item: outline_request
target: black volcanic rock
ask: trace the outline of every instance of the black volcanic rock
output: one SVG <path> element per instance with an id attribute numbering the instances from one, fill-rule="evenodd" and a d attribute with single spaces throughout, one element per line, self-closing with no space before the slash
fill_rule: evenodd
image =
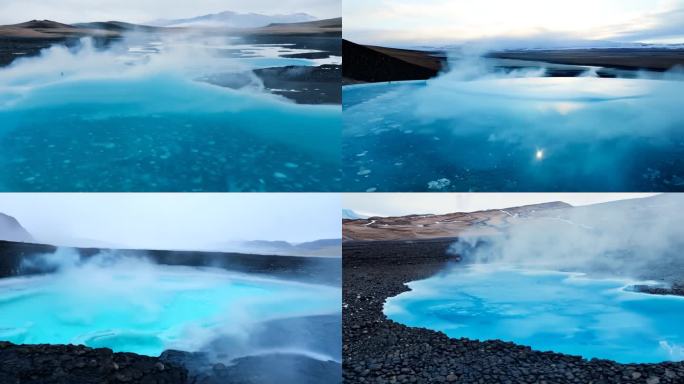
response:
<path id="1" fill-rule="evenodd" d="M 1 213 L 0 214 L 0 240 L 12 241 L 17 242 L 21 242 L 25 243 L 34 241 L 31 235 L 14 217 Z"/>
<path id="2" fill-rule="evenodd" d="M 341 91 L 340 87 L 341 75 L 341 67 L 337 65 L 322 65 L 320 66 L 291 66 L 257 69 L 253 72 L 262 80 L 264 87 L 271 92 L 291 99 L 300 104 L 341 104 Z M 328 52 L 320 52 L 323 56 L 328 57 Z"/>
<path id="3" fill-rule="evenodd" d="M 374 49 L 345 40 L 342 43 L 342 48 L 344 60 L 342 74 L 344 78 L 365 82 L 380 82 L 410 80 L 419 80 L 428 79 L 436 76 L 439 72 L 439 70 L 411 63 L 378 51 Z M 426 51 L 425 56 L 430 55 Z"/>
<path id="4" fill-rule="evenodd" d="M 113 383 L 168 384 L 187 384 L 187 369 L 168 362 L 162 362 L 159 358 L 126 353 L 113 353 L 110 349 L 102 348 L 93 349 L 84 346 L 64 345 L 18 345 L 0 341 L 0 384 L 107 384 Z"/>
<path id="5" fill-rule="evenodd" d="M 663 287 L 644 285 L 637 285 L 633 286 L 633 289 L 638 292 L 660 295 L 669 295 L 684 296 L 684 285 L 678 284 L 674 284 L 670 287 Z"/>

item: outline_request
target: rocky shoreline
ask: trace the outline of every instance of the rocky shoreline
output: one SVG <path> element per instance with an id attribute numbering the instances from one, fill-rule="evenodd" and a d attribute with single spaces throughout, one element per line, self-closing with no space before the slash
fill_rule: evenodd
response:
<path id="1" fill-rule="evenodd" d="M 260 86 L 254 82 L 254 75 L 260 80 L 265 91 L 288 98 L 296 103 L 317 105 L 322 104 L 341 105 L 342 99 L 340 86 L 341 76 L 341 65 L 326 64 L 318 66 L 295 66 L 273 67 L 256 69 L 249 72 L 235 73 L 231 72 L 208 75 L 196 79 L 210 84 L 233 89 L 256 88 Z"/>
<path id="2" fill-rule="evenodd" d="M 144 356 L 132 353 L 115 353 L 107 348 L 91 348 L 81 345 L 18 345 L 6 342 L 0 342 L 0 383 L 35 384 L 101 384 L 128 383 L 151 384 L 277 384 L 281 383 L 316 384 L 336 384 L 340 382 L 341 366 L 338 362 L 317 360 L 303 355 L 280 353 L 241 357 L 228 364 L 212 361 L 206 354 L 185 352 L 172 350 L 166 351 L 159 357 Z"/>
<path id="3" fill-rule="evenodd" d="M 426 329 L 408 327 L 387 319 L 383 313 L 383 306 L 386 299 L 408 290 L 407 282 L 430 277 L 457 260 L 444 254 L 445 242 L 435 241 L 416 242 L 398 241 L 357 242 L 350 241 L 343 244 L 343 375 L 346 383 L 548 383 L 618 383 L 671 384 L 684 382 L 684 362 L 667 362 L 656 364 L 620 364 L 612 361 L 596 359 L 588 360 L 579 357 L 550 352 L 535 351 L 528 347 L 495 340 L 482 342 L 474 340 L 450 338 L 443 333 Z"/>
<path id="4" fill-rule="evenodd" d="M 114 353 L 109 349 L 102 348 L 94 349 L 83 346 L 63 345 L 17 345 L 6 342 L 0 342 L 0 382 L 10 384 L 98 384 L 121 383 L 160 384 L 184 384 L 188 382 L 187 369 L 176 365 L 162 362 L 159 358 L 138 355 L 130 353 Z"/>
<path id="5" fill-rule="evenodd" d="M 0 383 L 43 384 L 147 383 L 168 384 L 279 384 L 283 383 L 312 384 L 338 384 L 341 380 L 340 352 L 341 348 L 341 319 L 339 315 L 332 314 L 271 320 L 255 327 L 246 340 L 219 335 L 199 352 L 190 352 L 175 350 L 166 350 L 158 358 L 130 353 L 115 353 L 109 348 L 91 348 L 81 345 L 18 345 L 7 342 L 0 342 Z M 297 350 L 330 357 L 326 359 L 312 357 Z"/>

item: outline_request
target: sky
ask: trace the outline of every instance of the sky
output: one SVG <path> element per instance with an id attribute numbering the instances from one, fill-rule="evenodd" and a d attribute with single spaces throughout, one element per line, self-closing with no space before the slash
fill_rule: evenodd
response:
<path id="1" fill-rule="evenodd" d="M 130 248 L 152 249 L 199 250 L 213 249 L 217 245 L 236 240 L 282 240 L 298 242 L 341 237 L 340 198 L 339 194 L 280 194 L 276 193 L 260 194 L 227 193 L 223 194 L 205 194 L 201 193 L 185 194 L 102 194 L 96 193 L 74 194 L 61 194 L 1 193 L 0 198 L 0 212 L 13 216 L 33 235 L 34 240 L 59 245 L 86 246 L 91 245 L 93 240 L 102 245 Z"/>
<path id="2" fill-rule="evenodd" d="M 18 23 L 36 19 L 48 19 L 65 23 L 115 20 L 136 23 L 143 23 L 158 19 L 170 19 L 185 18 L 226 11 L 231 11 L 243 13 L 284 14 L 304 12 L 319 18 L 328 18 L 339 17 L 341 13 L 340 0 L 252 0 L 248 1 L 236 0 L 78 0 L 0 0 L 0 25 Z"/>
<path id="3" fill-rule="evenodd" d="M 625 42 L 684 43 L 684 0 L 580 0 L 568 1 L 522 0 L 343 0 L 344 37 L 357 43 L 396 45 L 433 45 L 469 42 L 497 42 L 508 41 L 512 44 L 528 44 L 538 41 L 549 42 L 553 41 L 602 40 Z"/>
<path id="4" fill-rule="evenodd" d="M 653 196 L 653 193 L 400 193 L 348 193 L 343 195 L 342 204 L 343 208 L 350 209 L 360 214 L 371 216 L 399 216 L 413 214 L 441 214 L 457 212 L 470 212 L 489 209 L 500 209 L 532 204 L 557 201 L 562 201 L 575 206 L 586 205 L 610 201 Z"/>

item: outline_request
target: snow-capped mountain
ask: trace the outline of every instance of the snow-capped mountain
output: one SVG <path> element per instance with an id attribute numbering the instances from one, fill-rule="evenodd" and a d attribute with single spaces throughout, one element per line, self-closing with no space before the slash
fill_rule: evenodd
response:
<path id="1" fill-rule="evenodd" d="M 306 13 L 281 14 L 269 15 L 253 13 L 240 13 L 229 11 L 218 13 L 205 15 L 191 18 L 168 20 L 162 19 L 149 22 L 148 25 L 163 27 L 215 27 L 238 28 L 256 28 L 266 26 L 273 23 L 290 23 L 305 22 L 317 20 L 317 18 Z"/>

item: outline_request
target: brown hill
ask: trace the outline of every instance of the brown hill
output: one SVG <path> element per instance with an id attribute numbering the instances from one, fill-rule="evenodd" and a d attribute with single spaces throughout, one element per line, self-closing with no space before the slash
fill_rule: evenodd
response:
<path id="1" fill-rule="evenodd" d="M 343 76 L 347 83 L 360 82 L 378 82 L 412 80 L 422 80 L 434 77 L 446 66 L 446 56 L 440 52 L 436 52 L 412 50 L 361 45 L 343 39 Z"/>
<path id="2" fill-rule="evenodd" d="M 561 202 L 546 203 L 509 208 L 470 212 L 460 212 L 437 215 L 412 215 L 396 217 L 372 217 L 367 219 L 343 220 L 343 240 L 348 241 L 406 240 L 448 238 L 458 237 L 464 233 L 484 235 L 495 234 L 515 220 L 523 218 L 565 209 L 573 207 L 568 204 Z"/>
<path id="3" fill-rule="evenodd" d="M 43 29 L 48 29 L 69 28 L 75 28 L 74 26 L 53 21 L 49 20 L 32 20 L 27 22 L 11 25 L 12 26 L 20 28 Z"/>
<path id="4" fill-rule="evenodd" d="M 114 37 L 119 36 L 119 33 L 102 29 L 88 28 L 82 28 L 49 20 L 32 20 L 27 22 L 10 25 L 0 26 L 0 39 L 29 39 L 52 40 L 63 40 L 68 38 L 89 36 L 108 37 Z"/>

